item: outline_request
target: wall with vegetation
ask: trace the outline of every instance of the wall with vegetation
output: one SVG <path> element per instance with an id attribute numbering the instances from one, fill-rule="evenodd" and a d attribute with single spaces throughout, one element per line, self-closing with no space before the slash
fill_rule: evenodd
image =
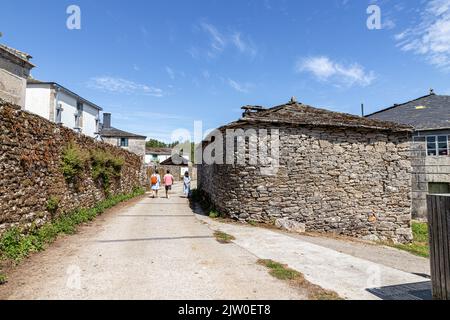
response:
<path id="1" fill-rule="evenodd" d="M 130 192 L 142 185 L 142 158 L 127 151 L 76 133 L 70 129 L 59 126 L 39 116 L 23 111 L 19 107 L 0 101 L 0 235 L 12 227 L 19 227 L 25 230 L 38 227 L 64 214 L 80 208 L 88 208 L 109 197 Z"/>

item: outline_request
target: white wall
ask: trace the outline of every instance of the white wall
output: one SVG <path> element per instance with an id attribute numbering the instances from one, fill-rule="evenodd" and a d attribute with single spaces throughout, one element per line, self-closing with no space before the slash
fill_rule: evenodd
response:
<path id="1" fill-rule="evenodd" d="M 84 103 L 83 108 L 83 118 L 82 123 L 83 121 L 82 133 L 89 136 L 94 137 L 98 130 L 97 129 L 96 120 L 99 119 L 99 110 L 96 108 L 88 104 Z"/>
<path id="2" fill-rule="evenodd" d="M 77 99 L 67 94 L 63 91 L 59 91 L 57 95 L 57 103 L 61 105 L 63 109 L 61 116 L 61 121 L 63 125 L 69 128 L 74 129 L 75 127 L 75 115 L 77 112 Z"/>
<path id="3" fill-rule="evenodd" d="M 39 115 L 50 121 L 54 121 L 54 119 L 50 119 L 50 106 L 50 99 L 52 90 L 50 89 L 50 85 L 35 85 L 27 87 L 26 92 L 26 99 L 25 110 Z"/>
<path id="4" fill-rule="evenodd" d="M 170 158 L 170 155 L 157 155 L 157 159 L 159 163 L 160 163 Z M 148 164 L 152 163 L 154 158 L 153 159 L 153 155 L 150 154 L 146 154 L 145 157 L 145 163 Z"/>

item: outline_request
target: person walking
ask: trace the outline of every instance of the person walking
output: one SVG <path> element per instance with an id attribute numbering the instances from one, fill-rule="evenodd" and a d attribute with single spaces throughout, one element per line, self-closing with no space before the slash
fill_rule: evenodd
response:
<path id="1" fill-rule="evenodd" d="M 190 176 L 188 171 L 186 171 L 183 180 L 183 190 L 186 197 L 187 198 L 188 198 L 190 194 L 191 180 Z"/>
<path id="2" fill-rule="evenodd" d="M 161 182 L 161 178 L 156 169 L 155 169 L 153 173 L 150 178 L 151 188 L 153 194 L 153 198 L 158 197 L 158 190 L 159 192 Z"/>
<path id="3" fill-rule="evenodd" d="M 169 199 L 169 192 L 172 188 L 172 186 L 174 182 L 174 177 L 170 174 L 170 170 L 167 170 L 167 172 L 164 176 L 163 179 L 165 187 L 166 194 L 166 198 Z"/>

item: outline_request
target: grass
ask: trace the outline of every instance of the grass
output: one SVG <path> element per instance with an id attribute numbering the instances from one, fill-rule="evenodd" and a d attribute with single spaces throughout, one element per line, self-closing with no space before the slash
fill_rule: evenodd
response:
<path id="1" fill-rule="evenodd" d="M 429 247 L 429 240 L 428 227 L 427 223 L 417 222 L 412 222 L 413 242 L 410 244 L 391 244 L 389 245 L 395 248 L 409 252 L 415 255 L 428 258 L 430 254 Z"/>
<path id="2" fill-rule="evenodd" d="M 0 285 L 2 285 L 6 283 L 7 282 L 7 278 L 6 275 L 2 274 L 0 274 Z"/>
<path id="3" fill-rule="evenodd" d="M 146 192 L 142 189 L 135 189 L 132 193 L 114 196 L 107 199 L 99 203 L 95 207 L 88 209 L 79 209 L 73 212 L 61 216 L 39 228 L 33 228 L 25 235 L 23 231 L 16 227 L 5 232 L 0 239 L 0 265 L 6 262 L 10 262 L 16 265 L 25 258 L 27 258 L 31 253 L 36 252 L 43 251 L 47 245 L 52 243 L 61 234 L 74 234 L 77 230 L 77 226 L 92 220 L 97 216 L 101 214 L 107 209 L 113 207 L 119 203 L 143 194 Z M 6 278 L 0 275 L 0 285 L 2 279 L 6 282 Z"/>
<path id="4" fill-rule="evenodd" d="M 272 260 L 267 260 L 259 259 L 258 264 L 262 265 L 269 269 L 269 273 L 274 277 L 280 280 L 287 281 L 291 284 L 306 290 L 308 293 L 308 298 L 312 300 L 343 300 L 337 293 L 332 291 L 326 290 L 317 285 L 315 285 L 306 280 L 303 274 L 297 271 L 290 268 L 286 265 L 277 262 Z"/>
<path id="5" fill-rule="evenodd" d="M 221 217 L 221 214 L 215 210 L 211 210 L 209 213 L 209 217 L 213 219 L 217 219 L 217 218 Z"/>
<path id="6" fill-rule="evenodd" d="M 234 239 L 235 241 L 235 237 L 233 236 L 220 231 L 216 231 L 214 234 L 214 235 L 216 239 L 219 243 L 226 244 L 231 243 Z"/>

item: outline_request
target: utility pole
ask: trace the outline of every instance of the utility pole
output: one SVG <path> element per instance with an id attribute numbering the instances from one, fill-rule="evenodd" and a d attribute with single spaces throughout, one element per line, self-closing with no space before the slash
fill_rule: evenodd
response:
<path id="1" fill-rule="evenodd" d="M 364 109 L 364 105 L 362 102 L 361 107 L 361 116 L 364 117 L 365 116 Z"/>

